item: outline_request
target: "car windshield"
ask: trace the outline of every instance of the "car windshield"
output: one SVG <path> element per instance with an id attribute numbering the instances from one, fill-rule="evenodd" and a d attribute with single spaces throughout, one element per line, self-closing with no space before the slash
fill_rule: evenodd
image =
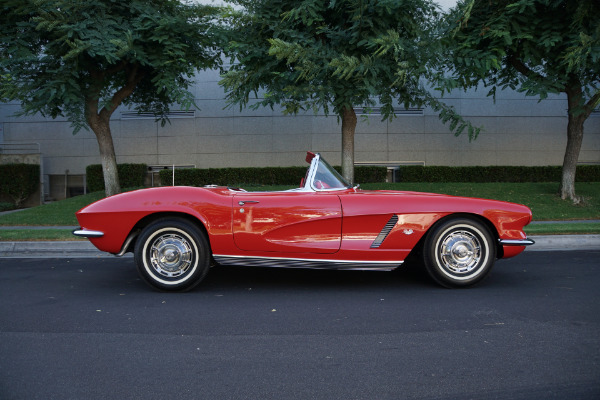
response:
<path id="1" fill-rule="evenodd" d="M 342 176 L 319 155 L 318 159 L 318 163 L 312 184 L 313 188 L 318 190 L 329 189 L 341 189 L 350 188 L 351 186 Z"/>

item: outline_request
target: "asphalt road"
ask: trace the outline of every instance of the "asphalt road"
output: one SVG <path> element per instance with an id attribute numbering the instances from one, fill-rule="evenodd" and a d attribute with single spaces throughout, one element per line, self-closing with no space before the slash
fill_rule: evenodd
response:
<path id="1" fill-rule="evenodd" d="M 599 399 L 600 391 L 600 251 L 572 252 L 526 252 L 517 258 L 498 262 L 490 277 L 481 286 L 463 291 L 437 288 L 424 274 L 409 268 L 395 272 L 325 271 L 234 268 L 216 268 L 196 291 L 183 294 L 166 294 L 153 291 L 138 279 L 132 259 L 0 259 L 0 399 L 468 399 Z"/>

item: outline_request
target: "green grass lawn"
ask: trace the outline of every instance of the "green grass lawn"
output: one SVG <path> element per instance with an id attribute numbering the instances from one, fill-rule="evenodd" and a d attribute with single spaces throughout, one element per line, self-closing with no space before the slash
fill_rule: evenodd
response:
<path id="1" fill-rule="evenodd" d="M 581 223 L 575 222 L 573 223 L 564 223 L 556 224 L 552 223 L 546 224 L 538 224 L 528 225 L 525 229 L 526 234 L 531 236 L 540 235 L 559 235 L 582 234 L 600 234 L 600 223 Z"/>
<path id="2" fill-rule="evenodd" d="M 89 204 L 104 197 L 104 192 L 96 192 L 90 194 L 74 197 L 60 201 L 55 202 L 4 215 L 0 215 L 0 226 L 30 225 L 35 226 L 64 226 L 77 225 L 77 221 L 75 217 L 75 212 Z"/>
<path id="3" fill-rule="evenodd" d="M 402 190 L 440 193 L 461 196 L 486 198 L 513 202 L 526 205 L 532 209 L 534 221 L 561 220 L 600 219 L 600 182 L 592 183 L 577 183 L 576 192 L 585 199 L 582 205 L 574 205 L 568 201 L 563 200 L 557 195 L 559 184 L 555 183 L 391 183 L 377 184 L 376 187 L 380 189 Z M 373 189 L 376 184 L 366 184 L 360 186 L 365 189 Z"/>
<path id="4" fill-rule="evenodd" d="M 524 204 L 532 209 L 535 221 L 552 221 L 600 219 L 600 183 L 578 183 L 576 187 L 577 193 L 584 198 L 583 204 L 574 205 L 557 197 L 558 183 L 381 183 L 360 185 L 362 189 L 378 189 L 429 192 L 463 196 L 495 199 Z M 103 192 L 97 192 L 0 216 L 0 226 L 77 226 L 75 212 L 85 206 L 103 197 Z M 0 240 L 63 240 L 73 238 L 68 231 L 47 229 L 40 230 L 0 230 Z M 600 223 L 569 224 L 550 224 L 530 225 L 526 230 L 528 234 L 600 233 Z M 291 186 L 246 186 L 246 190 L 259 191 L 284 190 Z"/>
<path id="5" fill-rule="evenodd" d="M 0 232 L 0 241 L 47 241 L 86 240 L 88 239 L 75 237 L 70 229 L 26 229 L 2 229 Z"/>

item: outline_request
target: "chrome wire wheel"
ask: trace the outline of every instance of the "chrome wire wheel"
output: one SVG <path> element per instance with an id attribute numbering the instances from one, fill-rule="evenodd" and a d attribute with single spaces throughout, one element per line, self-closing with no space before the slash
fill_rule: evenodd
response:
<path id="1" fill-rule="evenodd" d="M 425 267 L 432 278 L 441 285 L 448 287 L 463 287 L 473 285 L 484 279 L 490 272 L 496 257 L 496 247 L 494 243 L 493 236 L 488 228 L 478 221 L 460 218 L 444 220 L 434 227 L 428 234 L 425 241 L 423 255 Z"/>
<path id="2" fill-rule="evenodd" d="M 139 274 L 148 284 L 160 290 L 171 291 L 186 291 L 196 286 L 205 277 L 210 265 L 210 247 L 205 234 L 194 224 L 181 218 L 172 217 L 159 220 L 146 227 L 142 232 L 136 242 L 135 249 L 135 261 Z"/>

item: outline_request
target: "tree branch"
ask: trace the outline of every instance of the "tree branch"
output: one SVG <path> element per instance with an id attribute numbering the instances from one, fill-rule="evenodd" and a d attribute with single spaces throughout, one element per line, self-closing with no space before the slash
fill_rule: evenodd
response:
<path id="1" fill-rule="evenodd" d="M 127 83 L 114 94 L 111 99 L 110 104 L 110 108 L 104 107 L 100 112 L 101 118 L 106 118 L 108 119 L 125 98 L 132 94 L 135 89 L 136 85 L 145 77 L 145 73 L 139 71 L 139 64 L 135 63 L 131 68 L 124 67 L 127 71 Z"/>
<path id="2" fill-rule="evenodd" d="M 586 118 L 594 111 L 595 107 L 595 105 L 599 103 L 600 101 L 600 91 L 598 91 L 595 95 L 591 97 L 589 101 L 585 104 L 584 109 L 585 107 L 585 114 Z"/>
<path id="3" fill-rule="evenodd" d="M 118 72 L 123 70 L 126 66 L 128 64 L 124 60 L 115 65 L 115 66 L 104 71 L 103 75 L 112 75 Z"/>
<path id="4" fill-rule="evenodd" d="M 527 67 L 516 55 L 512 54 L 507 57 L 508 63 L 512 66 L 519 72 L 527 77 L 527 78 L 539 81 L 543 81 L 545 79 L 543 76 Z"/>

